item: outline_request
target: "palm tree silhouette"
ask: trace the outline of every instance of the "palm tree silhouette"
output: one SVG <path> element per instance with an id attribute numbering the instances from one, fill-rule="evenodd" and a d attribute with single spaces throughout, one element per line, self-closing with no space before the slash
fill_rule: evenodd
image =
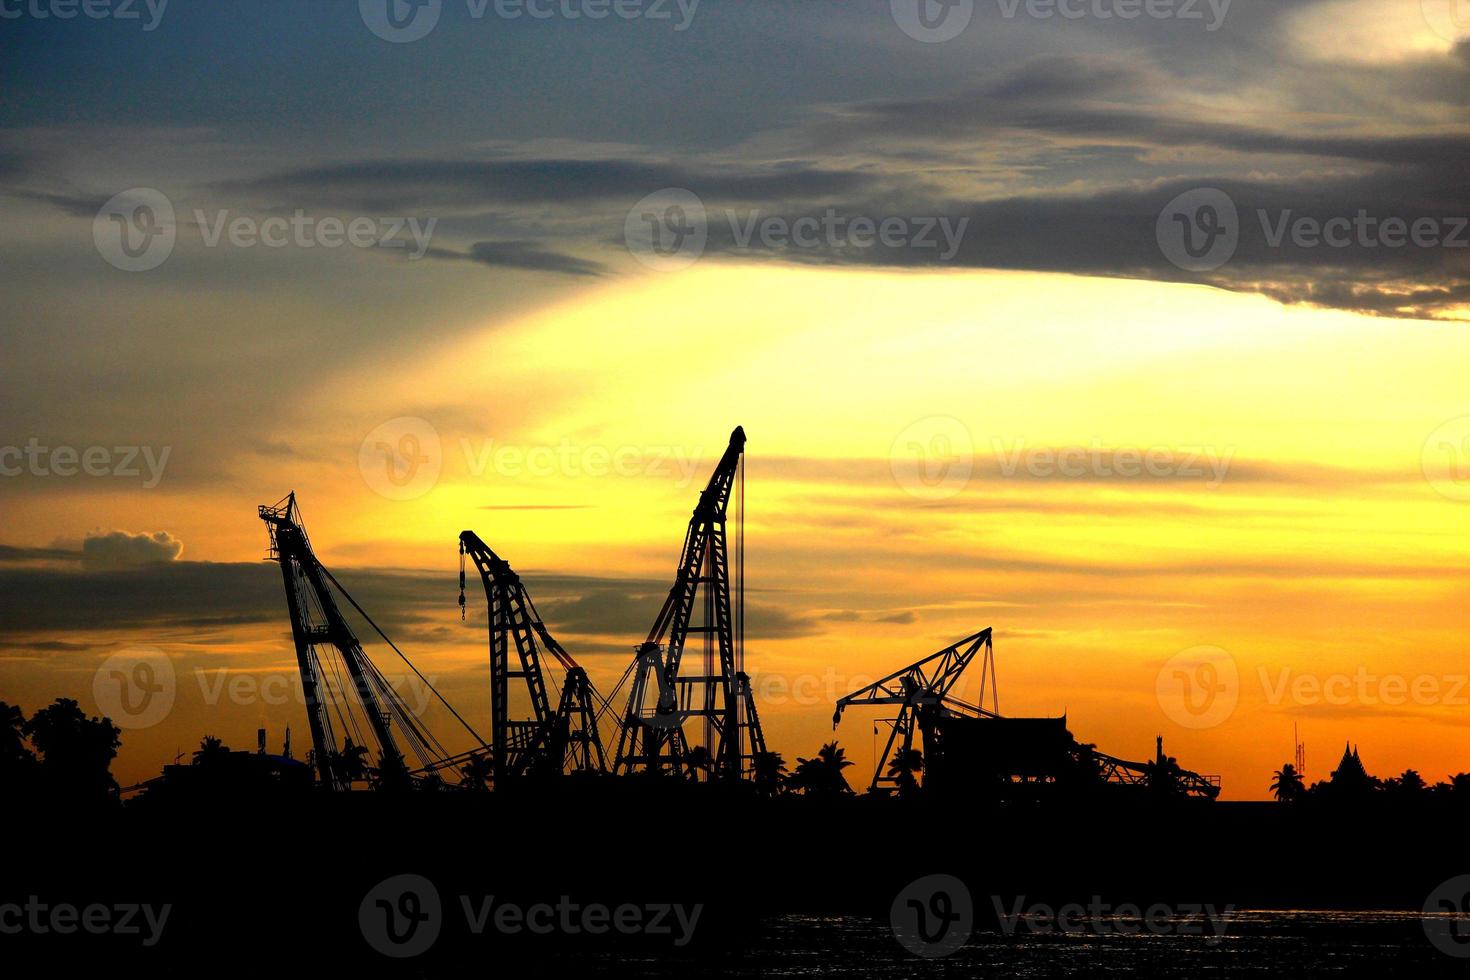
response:
<path id="1" fill-rule="evenodd" d="M 193 753 L 192 764 L 202 766 L 216 764 L 229 755 L 229 750 L 220 738 L 212 735 L 205 735 L 200 742 L 200 748 Z"/>
<path id="2" fill-rule="evenodd" d="M 368 751 L 366 746 L 355 745 L 350 737 L 345 740 L 342 750 L 333 754 L 331 768 L 341 779 L 348 783 L 362 781 L 367 778 L 366 756 Z"/>
<path id="3" fill-rule="evenodd" d="M 798 758 L 798 766 L 790 782 L 801 789 L 806 795 L 823 796 L 851 795 L 853 792 L 842 771 L 854 764 L 844 756 L 846 751 L 835 741 L 823 745 L 814 759 Z"/>
<path id="4" fill-rule="evenodd" d="M 1175 757 L 1164 757 L 1148 763 L 1145 767 L 1145 778 L 1148 788 L 1156 794 L 1164 796 L 1182 795 L 1180 780 L 1181 770 Z"/>
<path id="5" fill-rule="evenodd" d="M 23 730 L 25 719 L 20 707 L 0 701 L 0 759 L 6 762 L 22 758 L 30 752 L 25 748 Z"/>
<path id="6" fill-rule="evenodd" d="M 918 790 L 916 775 L 924 769 L 922 753 L 916 749 L 898 749 L 889 765 L 887 775 L 897 781 L 900 796 L 909 796 Z"/>
<path id="7" fill-rule="evenodd" d="M 1288 763 L 1283 765 L 1281 769 L 1275 772 L 1273 782 L 1269 788 L 1279 802 L 1293 802 L 1300 799 L 1304 793 L 1305 787 L 1302 775 L 1298 772 L 1293 764 Z"/>
<path id="8" fill-rule="evenodd" d="M 759 792 L 765 796 L 773 796 L 780 793 L 788 776 L 787 767 L 781 754 L 767 751 L 758 753 L 753 758 L 754 782 Z"/>

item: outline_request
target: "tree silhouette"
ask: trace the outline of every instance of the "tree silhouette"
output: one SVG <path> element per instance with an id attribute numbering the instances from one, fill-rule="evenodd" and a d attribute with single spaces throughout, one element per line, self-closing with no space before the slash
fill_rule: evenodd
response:
<path id="1" fill-rule="evenodd" d="M 212 735 L 206 735 L 201 740 L 199 749 L 193 753 L 191 764 L 198 766 L 208 766 L 217 765 L 223 760 L 229 757 L 230 751 L 220 738 Z"/>
<path id="2" fill-rule="evenodd" d="M 482 792 L 488 790 L 488 782 L 493 772 L 493 763 L 488 753 L 481 753 L 470 758 L 459 770 L 461 778 L 461 786 L 465 787 L 474 792 Z"/>
<path id="3" fill-rule="evenodd" d="M 19 707 L 0 700 L 0 763 L 7 763 L 19 760 L 27 756 L 34 757 L 25 746 L 24 726 L 25 722 L 24 715 Z"/>
<path id="4" fill-rule="evenodd" d="M 918 789 L 916 774 L 923 770 L 924 762 L 920 750 L 909 748 L 896 751 L 888 768 L 888 776 L 897 780 L 900 797 L 912 796 Z"/>
<path id="5" fill-rule="evenodd" d="M 781 754 L 767 751 L 755 754 L 753 762 L 755 784 L 761 796 L 777 796 L 783 789 L 783 785 L 788 777 L 787 767 Z"/>
<path id="6" fill-rule="evenodd" d="M 73 699 L 57 699 L 53 704 L 36 712 L 21 730 L 40 756 L 38 775 L 53 797 L 71 802 L 103 803 L 117 800 L 118 785 L 110 773 L 110 765 L 120 746 L 120 729 L 107 718 L 88 718 Z"/>
<path id="7" fill-rule="evenodd" d="M 1292 763 L 1283 764 L 1281 769 L 1275 772 L 1273 782 L 1269 788 L 1280 802 L 1294 802 L 1300 800 L 1306 791 L 1303 778 Z"/>
<path id="8" fill-rule="evenodd" d="M 798 765 L 790 780 L 790 784 L 809 796 L 833 797 L 854 794 L 842 771 L 854 764 L 844 756 L 846 752 L 834 741 L 823 745 L 814 759 L 798 758 Z"/>
<path id="9" fill-rule="evenodd" d="M 332 753 L 330 761 L 332 771 L 342 780 L 349 783 L 363 781 L 367 778 L 367 765 L 366 758 L 368 750 L 366 746 L 354 744 L 350 737 L 344 740 L 343 748 L 338 752 Z"/>
<path id="10" fill-rule="evenodd" d="M 1164 757 L 1148 763 L 1145 767 L 1145 780 L 1150 792 L 1163 797 L 1182 796 L 1184 792 L 1180 779 L 1181 770 L 1175 757 Z"/>
<path id="11" fill-rule="evenodd" d="M 0 701 L 0 792 L 12 799 L 26 795 L 32 790 L 36 776 L 37 760 L 26 744 L 24 731 L 25 721 L 23 713 L 19 707 Z"/>

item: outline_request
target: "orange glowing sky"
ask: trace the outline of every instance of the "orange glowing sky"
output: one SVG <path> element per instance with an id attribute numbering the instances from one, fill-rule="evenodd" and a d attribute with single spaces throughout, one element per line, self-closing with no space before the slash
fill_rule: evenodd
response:
<path id="1" fill-rule="evenodd" d="M 605 687 L 619 676 L 668 585 L 690 507 L 734 423 L 747 430 L 748 663 L 772 745 L 790 760 L 827 738 L 834 698 L 983 626 L 994 626 L 1004 713 L 1067 714 L 1075 734 L 1122 758 L 1148 758 L 1156 733 L 1187 768 L 1223 776 L 1226 798 L 1262 798 L 1272 770 L 1291 758 L 1293 724 L 1308 745 L 1310 776 L 1324 777 L 1345 739 L 1360 743 L 1371 770 L 1387 776 L 1412 765 L 1431 778 L 1470 768 L 1459 622 L 1465 599 L 1466 481 L 1434 460 L 1462 448 L 1440 426 L 1464 413 L 1462 370 L 1470 335 L 1441 326 L 1283 307 L 1264 299 L 1186 286 L 1028 274 L 827 272 L 720 264 L 597 290 L 450 343 L 423 347 L 364 398 L 360 371 L 327 378 L 295 414 L 297 453 L 229 482 L 103 498 L 87 489 L 18 500 L 10 516 L 41 547 L 84 525 L 165 530 L 185 545 L 178 562 L 258 561 L 266 539 L 252 508 L 296 489 L 320 557 L 352 588 L 354 569 L 419 569 L 442 580 L 441 596 L 403 595 L 387 613 L 407 653 L 473 718 L 485 717 L 482 633 L 455 615 L 456 532 L 472 526 L 526 575 L 551 628 Z M 88 701 L 97 656 L 134 643 L 160 648 L 179 666 L 179 704 L 164 724 L 127 733 L 119 771 L 125 781 L 144 776 L 207 730 L 244 747 L 258 725 L 306 732 L 296 706 L 204 697 L 226 671 L 258 678 L 292 671 L 283 600 L 272 617 L 242 624 L 161 621 L 91 633 L 87 653 L 59 666 L 43 646 L 4 661 L 4 690 L 25 705 L 64 693 Z M 424 418 L 438 435 L 439 478 L 421 497 L 388 500 L 358 445 L 375 425 L 403 415 Z M 1190 728 L 1155 685 L 1169 658 L 1199 645 L 1225 649 L 1238 669 L 1238 705 L 1220 724 Z M 864 770 L 873 754 L 871 719 L 854 710 L 838 732 Z M 1154 451 L 1154 473 L 1112 474 L 1090 460 L 1127 464 L 1126 450 Z M 1086 448 L 1069 474 L 1048 466 L 1046 451 Z M 586 467 L 622 451 L 623 472 L 587 476 Z"/>

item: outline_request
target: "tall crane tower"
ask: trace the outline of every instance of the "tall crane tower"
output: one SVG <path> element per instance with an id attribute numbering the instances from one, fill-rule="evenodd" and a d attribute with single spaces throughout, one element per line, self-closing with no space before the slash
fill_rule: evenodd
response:
<path id="1" fill-rule="evenodd" d="M 449 754 L 431 732 L 420 723 L 368 656 L 336 603 L 338 593 L 382 636 L 376 625 L 315 556 L 300 517 L 294 492 L 274 505 L 261 505 L 257 512 L 267 526 L 270 540 L 269 559 L 280 563 L 313 746 L 313 759 L 321 785 L 342 791 L 364 782 L 382 789 L 407 789 L 419 772 L 441 769 Z M 420 765 L 412 773 L 398 744 L 400 736 Z M 377 759 L 365 758 L 370 740 L 377 745 Z M 437 693 L 410 662 L 409 666 L 437 697 Z"/>
<path id="2" fill-rule="evenodd" d="M 507 780 L 531 774 L 560 774 L 564 772 L 605 772 L 606 761 L 597 726 L 596 694 L 585 672 L 549 633 L 518 574 L 471 530 L 460 533 L 460 607 L 464 615 L 467 556 L 479 571 L 487 596 L 492 726 L 492 771 L 497 787 L 504 786 Z M 565 672 L 559 702 L 554 710 L 549 699 L 541 655 L 544 650 Z M 531 704 L 530 719 L 511 718 L 510 680 L 524 679 Z M 518 669 L 511 663 L 510 650 L 513 643 L 517 655 Z"/>
<path id="3" fill-rule="evenodd" d="M 690 518 L 675 581 L 646 639 L 637 649 L 634 678 L 622 723 L 614 769 L 618 773 L 678 771 L 702 758 L 707 777 L 734 781 L 754 776 L 756 760 L 766 749 L 748 677 L 743 668 L 743 454 L 746 438 L 743 429 L 737 426 Z M 735 560 L 735 600 L 732 604 L 731 559 L 726 532 L 727 512 L 738 481 L 741 505 Z M 702 641 L 702 661 L 693 672 L 684 671 L 690 636 Z M 699 718 L 698 742 L 693 744 L 685 723 Z M 702 609 L 702 622 L 694 622 L 696 609 Z"/>

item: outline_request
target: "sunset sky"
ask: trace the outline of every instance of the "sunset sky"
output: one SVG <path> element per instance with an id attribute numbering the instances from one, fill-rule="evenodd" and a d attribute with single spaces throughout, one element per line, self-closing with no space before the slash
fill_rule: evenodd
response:
<path id="1" fill-rule="evenodd" d="M 830 738 L 834 699 L 982 627 L 993 626 L 1003 714 L 1067 716 L 1074 735 L 1117 757 L 1148 759 L 1157 734 L 1185 768 L 1222 776 L 1225 799 L 1260 799 L 1301 732 L 1311 780 L 1325 778 L 1350 739 L 1373 774 L 1470 772 L 1470 667 L 1463 624 L 1470 599 L 1470 196 L 1470 15 L 1450 0 L 1234 0 L 1221 21 L 1168 18 L 1039 17 L 980 0 L 962 33 L 930 44 L 903 30 L 902 1 L 718 2 L 667 6 L 672 19 L 506 18 L 449 0 L 425 37 L 389 42 L 370 29 L 372 2 L 169 3 L 156 20 L 0 18 L 0 698 L 32 710 L 61 695 L 99 712 L 93 679 L 110 656 L 138 648 L 162 651 L 178 678 L 173 710 L 155 725 L 127 730 L 114 773 L 127 786 L 212 734 L 249 748 L 260 725 L 309 747 L 301 705 L 211 693 L 223 677 L 290 678 L 295 670 L 284 600 L 255 508 L 296 491 L 319 556 L 472 723 L 488 716 L 482 604 L 457 614 L 457 533 L 471 527 L 522 572 L 551 630 L 605 688 L 621 675 L 668 591 L 690 509 L 735 424 L 746 428 L 747 656 L 769 742 L 792 764 Z M 1238 244 L 1218 268 L 1183 269 L 1163 239 L 1170 203 L 1199 188 L 1223 193 L 1238 209 Z M 828 216 L 934 225 L 937 243 L 740 240 L 753 220 Z M 108 242 L 110 201 L 168 201 L 172 250 L 155 268 L 130 272 Z M 1273 243 L 1280 221 L 1354 217 L 1432 222 L 1443 242 Z M 693 195 L 706 211 L 703 253 L 670 264 L 628 235 L 673 190 Z M 218 229 L 298 214 L 306 227 L 364 218 L 403 246 L 245 243 Z M 1168 693 L 1204 661 L 1230 675 L 1209 725 Z M 877 712 L 853 709 L 838 732 L 867 784 Z M 423 454 L 419 483 L 388 481 L 380 443 Z M 95 476 L 26 446 L 107 449 Z M 939 228 L 964 227 L 949 255 Z"/>

